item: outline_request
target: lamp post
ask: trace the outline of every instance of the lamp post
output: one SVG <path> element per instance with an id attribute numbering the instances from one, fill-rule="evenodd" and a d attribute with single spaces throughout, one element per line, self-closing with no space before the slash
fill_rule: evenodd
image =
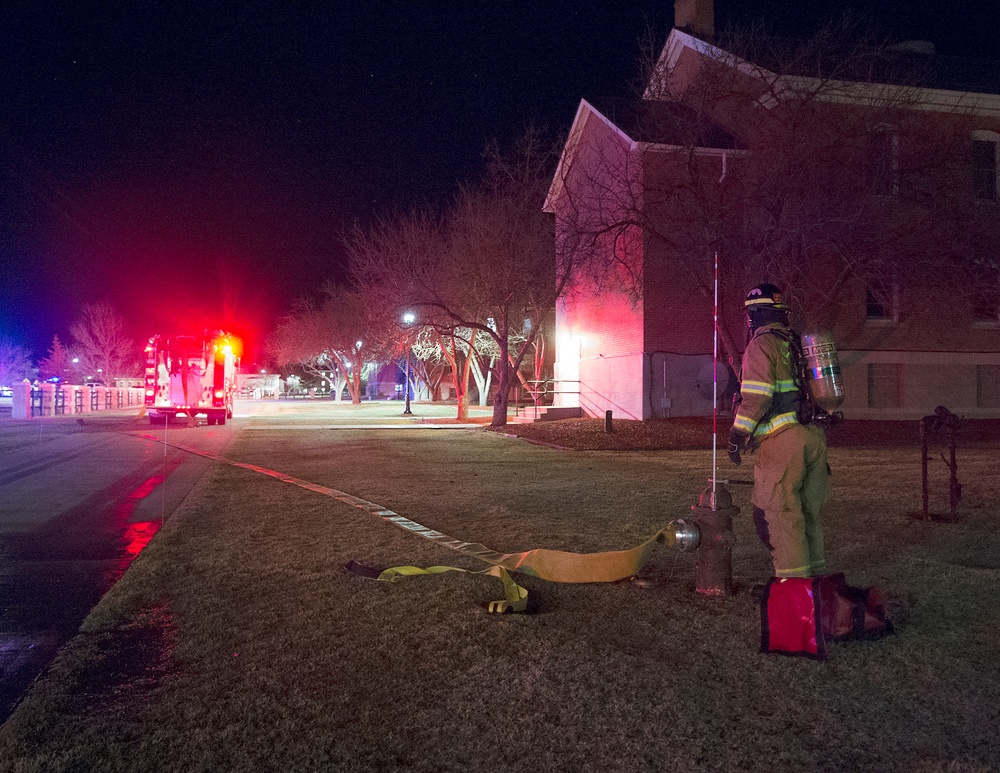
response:
<path id="1" fill-rule="evenodd" d="M 405 407 L 402 415 L 412 415 L 410 408 L 410 355 L 409 328 L 415 320 L 415 315 L 411 312 L 407 312 L 403 314 L 402 319 L 407 328 L 406 339 L 406 366 L 404 390 L 405 390 Z"/>

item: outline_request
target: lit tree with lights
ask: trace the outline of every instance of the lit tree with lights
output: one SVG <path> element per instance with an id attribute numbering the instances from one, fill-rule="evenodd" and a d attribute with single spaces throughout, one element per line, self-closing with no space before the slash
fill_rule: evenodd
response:
<path id="1" fill-rule="evenodd" d="M 468 418 L 470 378 L 478 361 L 477 351 L 476 347 L 482 345 L 484 337 L 478 331 L 466 328 L 458 327 L 443 332 L 433 325 L 424 325 L 416 336 L 411 347 L 414 357 L 425 363 L 446 365 L 453 375 L 457 402 L 457 419 L 463 420 Z M 428 377 L 428 387 L 432 386 Z"/>

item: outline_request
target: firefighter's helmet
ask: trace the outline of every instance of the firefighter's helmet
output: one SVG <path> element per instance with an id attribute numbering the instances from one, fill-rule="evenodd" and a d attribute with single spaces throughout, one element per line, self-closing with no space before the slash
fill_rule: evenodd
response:
<path id="1" fill-rule="evenodd" d="M 762 283 L 751 289 L 746 297 L 744 305 L 746 310 L 750 312 L 760 309 L 772 309 L 778 311 L 787 311 L 791 308 L 785 303 L 783 292 L 775 285 L 768 283 Z"/>

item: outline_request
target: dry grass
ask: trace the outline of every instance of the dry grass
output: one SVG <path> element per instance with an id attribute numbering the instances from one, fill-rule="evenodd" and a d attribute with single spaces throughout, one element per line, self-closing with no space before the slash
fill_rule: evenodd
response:
<path id="1" fill-rule="evenodd" d="M 912 448 L 832 448 L 835 494 L 827 515 L 830 558 L 856 584 L 878 583 L 888 594 L 899 632 L 888 640 L 835 645 L 827 663 L 759 655 L 757 604 L 745 589 L 768 574 L 768 560 L 752 533 L 743 490 L 734 492 L 745 513 L 737 519 L 733 570 L 742 592 L 728 599 L 705 599 L 693 594 L 693 557 L 663 550 L 643 572 L 655 585 L 553 585 L 527 578 L 534 605 L 529 615 L 494 617 L 482 608 L 499 590 L 492 580 L 455 575 L 378 585 L 342 571 L 350 558 L 374 565 L 450 563 L 473 567 L 470 561 L 330 499 L 239 469 L 219 466 L 155 538 L 0 732 L 0 771 L 123 770 L 567 770 L 847 770 L 986 771 L 1000 768 L 996 742 L 1000 613 L 995 600 L 1000 551 L 994 449 L 965 450 L 960 460 L 965 490 L 961 524 L 928 524 L 906 515 L 919 505 L 919 457 Z M 509 551 L 545 546 L 582 551 L 629 547 L 690 508 L 710 471 L 706 450 L 571 454 L 480 431 L 257 431 L 240 435 L 226 454 L 366 498 L 450 535 Z"/>

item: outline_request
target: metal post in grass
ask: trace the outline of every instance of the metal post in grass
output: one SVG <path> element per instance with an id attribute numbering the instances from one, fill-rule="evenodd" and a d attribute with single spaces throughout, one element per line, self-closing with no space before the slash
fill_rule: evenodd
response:
<path id="1" fill-rule="evenodd" d="M 607 410 L 605 414 L 605 418 L 604 429 L 605 433 L 610 434 L 613 432 L 612 419 L 612 410 Z"/>
<path id="2" fill-rule="evenodd" d="M 922 474 L 922 514 L 924 520 L 958 520 L 958 504 L 961 498 L 961 486 L 957 474 L 956 439 L 960 418 L 943 406 L 937 406 L 934 414 L 923 417 L 920 422 Z M 929 485 L 928 464 L 930 460 L 929 447 L 931 435 L 942 431 L 945 435 L 949 446 L 949 460 L 945 462 L 949 469 L 949 494 L 950 516 L 936 516 L 929 511 Z"/>

